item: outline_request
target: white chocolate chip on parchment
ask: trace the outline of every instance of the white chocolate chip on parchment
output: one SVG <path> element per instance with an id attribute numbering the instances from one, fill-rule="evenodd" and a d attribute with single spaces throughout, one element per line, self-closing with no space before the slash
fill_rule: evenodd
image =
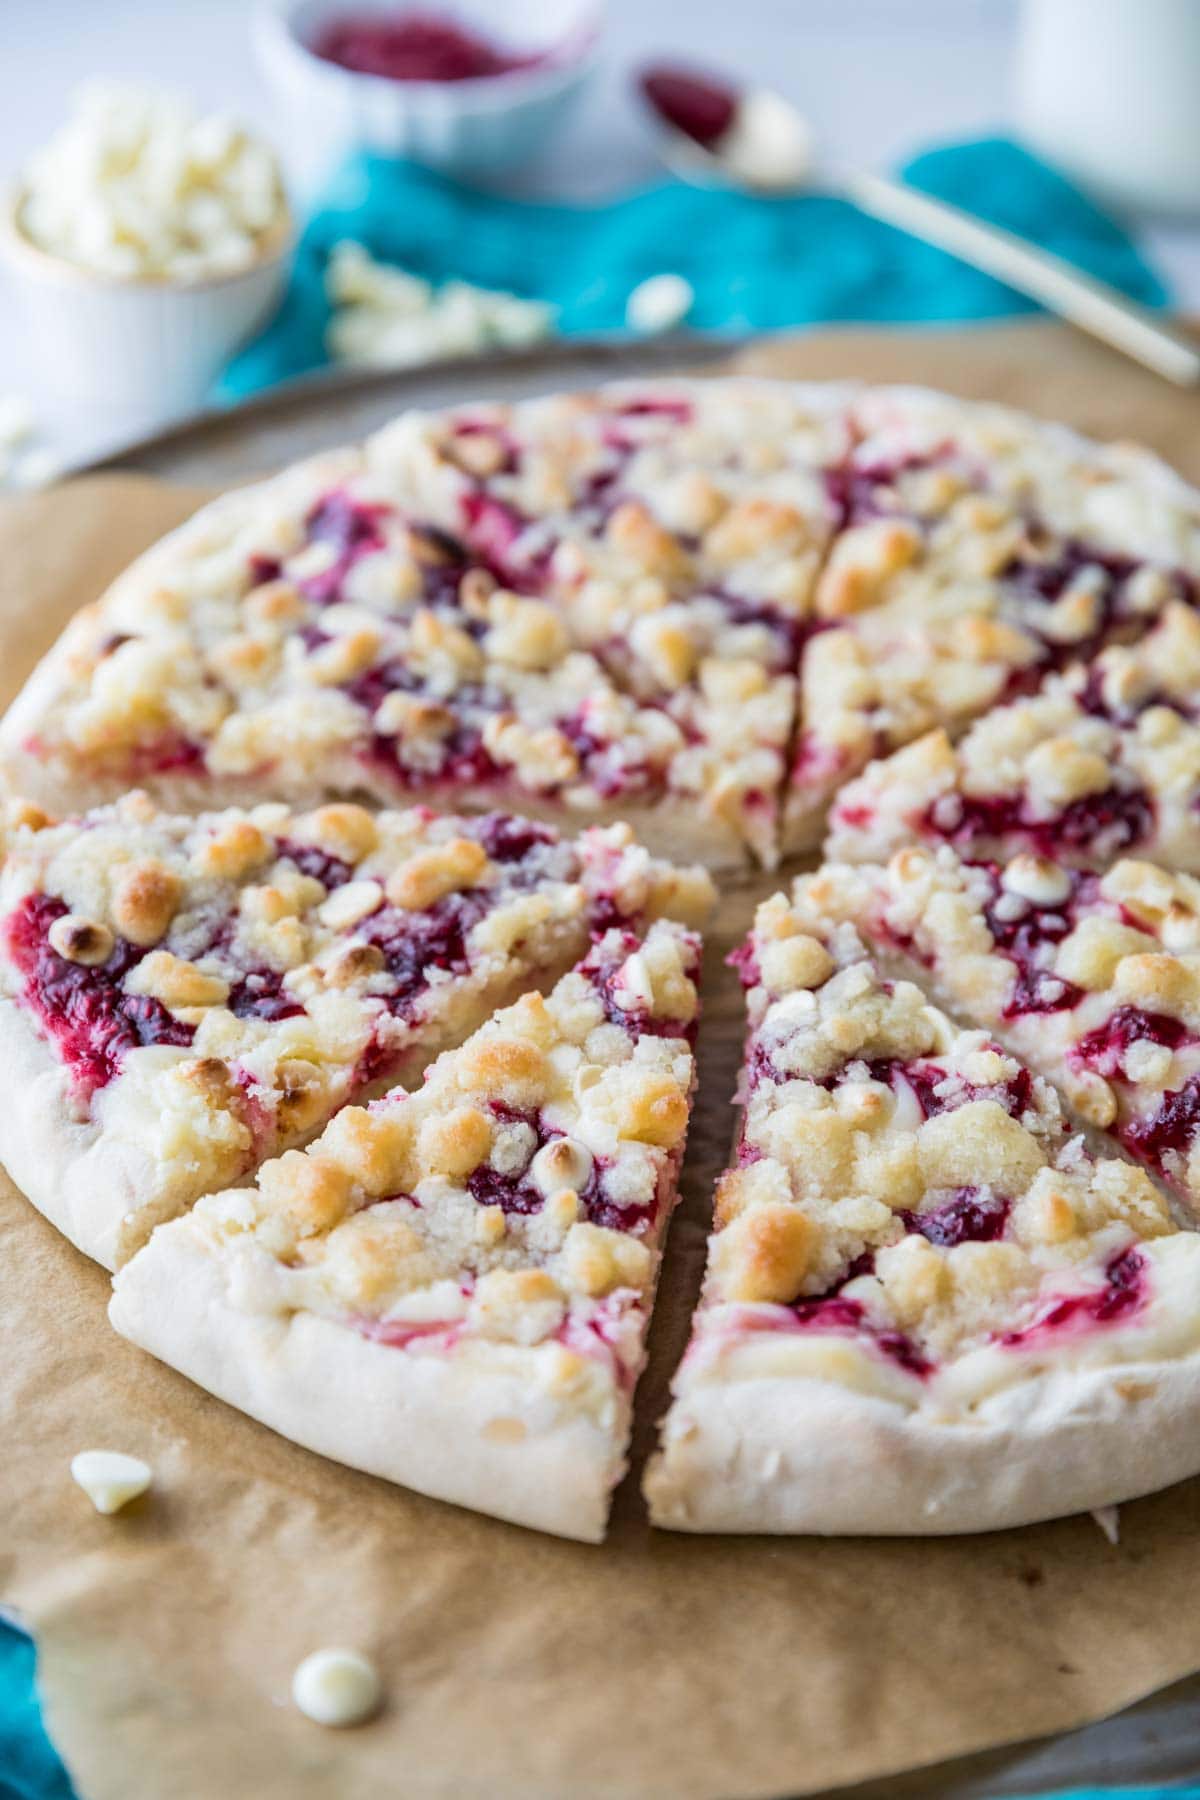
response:
<path id="1" fill-rule="evenodd" d="M 315 1651 L 303 1660 L 295 1670 L 292 1683 L 292 1697 L 297 1708 L 315 1723 L 332 1727 L 347 1727 L 364 1722 L 377 1710 L 381 1696 L 381 1684 L 375 1666 L 359 1652 L 337 1647 L 329 1647 Z"/>
<path id="2" fill-rule="evenodd" d="M 88 1496 L 98 1512 L 108 1515 L 116 1512 L 148 1490 L 153 1479 L 150 1467 L 140 1459 L 124 1453 L 107 1450 L 88 1450 L 75 1454 L 70 1465 L 72 1477 Z"/>

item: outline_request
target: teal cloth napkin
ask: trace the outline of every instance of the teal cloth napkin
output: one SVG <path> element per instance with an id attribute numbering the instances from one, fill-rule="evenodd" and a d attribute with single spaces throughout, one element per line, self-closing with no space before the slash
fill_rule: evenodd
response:
<path id="1" fill-rule="evenodd" d="M 303 235 L 284 307 L 263 335 L 235 360 L 220 382 L 219 397 L 228 402 L 324 364 L 323 335 L 328 316 L 322 281 L 329 249 L 342 238 L 357 238 L 378 257 L 436 281 L 451 277 L 551 301 L 564 334 L 621 332 L 627 295 L 644 278 L 668 269 L 685 275 L 696 291 L 691 326 L 728 335 L 836 320 L 891 322 L 984 319 L 1037 309 L 990 278 L 828 197 L 760 200 L 668 182 L 604 204 L 586 207 L 518 202 L 464 187 L 410 165 L 361 157 L 342 168 Z M 1146 303 L 1162 304 L 1166 291 L 1124 233 L 1063 179 L 1010 141 L 992 139 L 931 150 L 908 163 L 901 174 L 914 185 L 1027 236 Z M 28 1637 L 0 1619 L 0 1800 L 73 1800 L 70 1781 L 42 1728 L 34 1685 L 34 1648 Z M 1071 1800 L 1102 1800 L 1097 1789 Z"/>
<path id="2" fill-rule="evenodd" d="M 670 181 L 602 204 L 589 206 L 521 202 L 466 187 L 412 165 L 359 156 L 340 169 L 301 238 L 292 282 L 281 311 L 263 335 L 234 360 L 219 384 L 218 397 L 229 401 L 324 364 L 323 332 L 329 315 L 322 278 L 330 248 L 344 237 L 358 239 L 376 256 L 436 282 L 451 277 L 552 302 L 563 334 L 622 333 L 626 298 L 639 281 L 668 269 L 684 275 L 696 291 L 691 327 L 730 335 L 832 321 L 895 322 L 984 319 L 1037 310 L 1035 305 L 993 279 L 833 198 L 817 195 L 765 200 Z M 901 169 L 907 182 L 1028 237 L 1147 304 L 1163 304 L 1166 290 L 1121 229 L 1059 175 L 1011 141 L 997 138 L 929 150 Z"/>
<path id="3" fill-rule="evenodd" d="M 0 1800 L 75 1800 L 75 1793 L 65 1768 L 44 1731 L 34 1682 L 35 1650 L 32 1640 L 9 1621 L 0 1617 Z"/>

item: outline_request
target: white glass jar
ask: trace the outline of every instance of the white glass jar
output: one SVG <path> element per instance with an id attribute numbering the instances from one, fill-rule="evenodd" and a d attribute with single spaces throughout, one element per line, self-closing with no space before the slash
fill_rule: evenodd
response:
<path id="1" fill-rule="evenodd" d="M 1020 127 L 1031 146 L 1106 201 L 1121 206 L 1186 213 L 1200 212 L 1200 0 L 1023 0 L 1017 59 L 1017 108 Z"/>

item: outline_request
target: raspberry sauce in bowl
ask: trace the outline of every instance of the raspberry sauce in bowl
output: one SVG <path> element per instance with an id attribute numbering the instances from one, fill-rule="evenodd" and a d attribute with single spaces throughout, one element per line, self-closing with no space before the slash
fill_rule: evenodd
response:
<path id="1" fill-rule="evenodd" d="M 348 152 L 407 159 L 456 175 L 494 174 L 528 160 L 565 120 L 597 60 L 603 0 L 508 0 L 501 9 L 480 0 L 265 0 L 255 13 L 255 47 L 276 103 L 290 118 L 304 182 L 318 185 Z"/>
<path id="2" fill-rule="evenodd" d="M 544 59 L 540 54 L 520 54 L 502 47 L 463 22 L 430 11 L 401 8 L 389 12 L 355 11 L 334 14 L 319 24 L 310 41 L 314 54 L 351 72 L 397 81 L 456 82 L 493 77 L 532 67 Z"/>

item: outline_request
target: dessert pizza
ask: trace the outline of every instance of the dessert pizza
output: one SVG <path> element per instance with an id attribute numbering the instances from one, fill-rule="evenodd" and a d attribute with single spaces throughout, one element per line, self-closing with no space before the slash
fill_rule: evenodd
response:
<path id="1" fill-rule="evenodd" d="M 1144 1173 L 1123 1160 L 1096 1158 L 1066 1130 L 1053 1089 L 982 1031 L 959 1031 L 911 982 L 886 979 L 815 879 L 761 905 L 750 940 L 736 958 L 749 991 L 750 1033 L 743 1074 L 744 1112 L 735 1163 L 719 1184 L 705 1290 L 646 1487 L 653 1522 L 676 1529 L 912 1534 L 990 1529 L 1116 1502 L 1196 1471 L 1200 1453 L 1200 1236 L 1174 1227 L 1165 1202 Z"/>
<path id="2" fill-rule="evenodd" d="M 1175 868 L 1200 873 L 1200 727 L 1195 718 L 1200 684 L 1200 614 L 1176 604 L 1138 645 L 1111 647 L 1094 660 L 1049 679 L 1038 694 L 986 713 L 955 746 L 941 729 L 877 763 L 841 790 L 831 812 L 826 854 L 832 860 L 880 861 L 911 842 L 946 843 L 973 860 L 1008 857 L 1025 850 L 1061 863 L 1099 869 L 1132 850 Z"/>
<path id="3" fill-rule="evenodd" d="M 620 384 L 597 393 L 406 415 L 367 441 L 218 500 L 148 553 L 69 626 L 0 726 L 0 778 L 30 799 L 13 805 L 0 884 L 0 1043 L 18 1100 L 0 1126 L 0 1156 L 48 1217 L 120 1275 L 113 1317 L 129 1335 L 291 1437 L 427 1491 L 578 1536 L 599 1536 L 624 1445 L 662 1235 L 674 1195 L 691 1088 L 697 944 L 712 883 L 655 855 L 737 868 L 815 847 L 834 803 L 828 864 L 764 907 L 741 962 L 752 1011 L 737 1166 L 723 1179 L 704 1302 L 649 1489 L 660 1522 L 695 1527 L 944 1531 L 1020 1521 L 1141 1492 L 1193 1468 L 1200 1238 L 1173 1226 L 1163 1192 L 1200 1203 L 1200 498 L 1145 452 L 1097 445 L 1006 410 L 909 390 L 733 381 Z M 1071 1132 L 1062 1104 L 1129 1154 L 1107 1157 Z"/>
<path id="4" fill-rule="evenodd" d="M 571 1537 L 599 1540 L 624 1457 L 663 1234 L 674 1204 L 693 1088 L 699 942 L 694 934 L 661 920 L 643 938 L 611 928 L 545 999 L 529 993 L 432 1066 L 421 1088 L 341 1111 L 307 1152 L 292 1151 L 260 1168 L 256 1185 L 203 1198 L 186 1217 L 161 1227 L 116 1278 L 111 1314 L 117 1329 L 219 1395 L 306 1446 L 424 1492 Z"/>
<path id="5" fill-rule="evenodd" d="M 805 648 L 800 676 L 799 727 L 784 829 L 785 850 L 813 849 L 834 791 L 870 761 L 941 725 L 954 736 L 991 705 L 1034 690 L 1048 673 L 1090 655 L 1107 642 L 1139 637 L 1173 601 L 1195 604 L 1200 573 L 1200 499 L 1157 460 L 1128 446 L 1100 446 L 996 406 L 971 406 L 930 392 L 866 389 L 849 407 L 853 450 L 830 477 L 838 503 L 838 527 L 814 592 L 814 613 L 829 628 L 814 635 Z"/>
<path id="6" fill-rule="evenodd" d="M 654 861 L 621 826 L 592 829 L 573 841 L 529 820 L 494 813 L 467 820 L 418 809 L 374 814 L 347 802 L 295 814 L 279 803 L 190 817 L 166 814 L 138 792 L 111 806 L 58 825 L 26 803 L 12 804 L 0 888 L 0 1048 L 11 1097 L 0 1124 L 0 1158 L 34 1203 L 86 1252 L 112 1267 L 159 1222 L 201 1194 L 246 1176 L 266 1157 L 313 1136 L 346 1101 L 418 1072 L 431 1055 L 461 1039 L 523 988 L 550 983 L 581 954 L 594 931 L 669 915 L 695 921 L 706 913 L 712 890 L 707 875 Z"/>
<path id="7" fill-rule="evenodd" d="M 926 969 L 937 992 L 962 1017 L 992 1029 L 1057 1085 L 1078 1118 L 1113 1134 L 1194 1212 L 1200 1211 L 1200 881 L 1133 858 L 1119 861 L 1102 874 L 1068 869 L 1048 859 L 1022 852 L 1007 863 L 961 861 L 950 851 L 919 847 L 897 853 L 886 867 L 828 865 L 797 885 L 831 917 L 854 918 L 871 940 Z"/>

